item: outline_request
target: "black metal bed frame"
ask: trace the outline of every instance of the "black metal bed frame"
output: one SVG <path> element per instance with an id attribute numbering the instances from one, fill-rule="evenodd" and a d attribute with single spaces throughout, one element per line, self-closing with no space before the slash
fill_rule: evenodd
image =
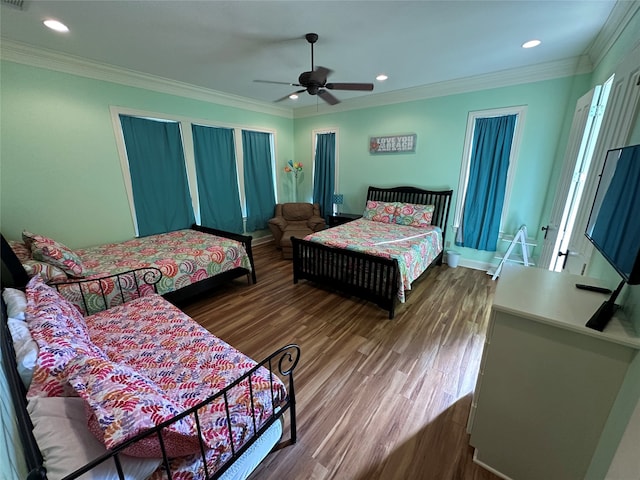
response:
<path id="1" fill-rule="evenodd" d="M 124 449 L 145 438 L 156 435 L 162 452 L 162 463 L 166 470 L 168 478 L 172 479 L 169 463 L 162 436 L 162 430 L 188 416 L 193 416 L 198 431 L 201 457 L 204 463 L 205 479 L 212 480 L 219 478 L 263 433 L 289 410 L 290 426 L 290 442 L 295 443 L 297 439 L 294 380 L 293 371 L 299 362 L 300 348 L 294 344 L 289 344 L 274 352 L 223 389 L 193 407 L 158 425 L 134 437 L 65 477 L 63 480 L 73 480 L 105 461 L 114 461 L 120 480 L 125 480 L 119 457 Z M 27 410 L 26 390 L 18 373 L 15 352 L 7 321 L 6 306 L 2 299 L 0 338 L 2 353 L 2 361 L 10 390 L 19 433 L 23 447 L 28 473 L 27 480 L 46 480 L 46 471 L 43 465 L 43 457 L 33 434 L 33 425 Z M 207 448 L 203 442 L 198 410 L 221 398 L 224 404 L 231 448 L 231 458 L 214 472 L 209 472 L 206 462 L 205 452 Z M 230 412 L 227 393 L 240 383 L 248 381 L 254 434 L 242 446 L 236 446 L 233 441 Z M 273 409 L 272 414 L 259 429 L 257 429 L 254 406 L 254 396 L 251 377 L 261 367 L 266 367 L 269 371 L 271 402 Z M 282 402 L 276 404 L 274 392 L 274 364 L 277 368 L 277 376 L 288 377 L 287 396 Z M 141 273 L 143 281 L 148 279 L 153 286 L 161 278 L 154 275 L 150 276 Z M 2 237 L 3 247 L 11 248 Z M 132 271 L 114 275 L 130 275 Z M 120 281 L 116 280 L 116 285 L 121 285 Z M 142 267 L 141 271 L 150 270 Z M 12 266 L 6 266 L 11 270 Z"/>
<path id="2" fill-rule="evenodd" d="M 318 243 L 292 237 L 293 255 L 293 280 L 295 284 L 302 279 L 306 279 L 331 289 L 376 303 L 389 312 L 389 319 L 394 319 L 400 273 L 397 260 L 326 246 Z M 443 249 L 453 190 L 436 191 L 407 186 L 384 188 L 369 186 L 366 200 L 390 202 L 397 202 L 427 205 L 434 205 L 432 224 L 442 229 Z M 425 272 L 433 266 L 442 264 L 444 249 L 427 268 Z"/>
<path id="3" fill-rule="evenodd" d="M 245 275 L 247 275 L 249 282 L 254 284 L 257 283 L 254 260 L 252 250 L 252 236 L 241 235 L 195 224 L 190 227 L 194 230 L 210 234 L 235 240 L 243 244 L 249 258 L 251 267 L 251 271 L 244 268 L 238 268 L 226 271 L 212 277 L 207 278 L 173 291 L 163 294 L 163 297 L 172 303 L 179 306 L 183 305 L 193 298 L 218 286 Z M 28 275 L 10 247 L 2 236 L 2 258 L 4 263 L 11 266 L 11 273 L 14 277 L 13 282 L 19 288 L 25 286 L 29 279 Z M 62 283 L 70 283 L 71 281 Z"/>

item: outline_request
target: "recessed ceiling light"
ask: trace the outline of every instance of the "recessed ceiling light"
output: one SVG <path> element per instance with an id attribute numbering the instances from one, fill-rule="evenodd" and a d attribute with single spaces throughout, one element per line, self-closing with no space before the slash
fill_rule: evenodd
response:
<path id="1" fill-rule="evenodd" d="M 46 26 L 51 29 L 58 32 L 67 32 L 70 30 L 67 26 L 57 20 L 49 19 L 43 22 L 45 26 Z"/>
<path id="2" fill-rule="evenodd" d="M 388 78 L 388 76 L 384 74 L 379 74 L 376 78 L 376 80 L 381 81 L 387 80 Z"/>
<path id="3" fill-rule="evenodd" d="M 289 97 L 290 99 L 295 100 L 299 98 L 297 94 L 291 94 Z"/>
<path id="4" fill-rule="evenodd" d="M 522 48 L 529 49 L 527 48 L 532 48 L 536 47 L 542 43 L 540 40 L 539 40 L 536 39 L 525 42 L 526 43 L 522 44 Z"/>

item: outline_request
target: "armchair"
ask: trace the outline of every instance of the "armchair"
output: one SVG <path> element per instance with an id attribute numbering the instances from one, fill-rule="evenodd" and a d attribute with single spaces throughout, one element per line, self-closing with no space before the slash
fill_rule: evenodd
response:
<path id="1" fill-rule="evenodd" d="M 292 258 L 292 252 L 291 237 L 303 238 L 307 235 L 325 228 L 325 221 L 320 215 L 320 209 L 319 204 L 303 203 L 292 203 L 276 204 L 274 218 L 270 219 L 268 224 L 275 240 L 276 247 L 282 250 L 282 254 L 283 258 L 288 259 Z"/>

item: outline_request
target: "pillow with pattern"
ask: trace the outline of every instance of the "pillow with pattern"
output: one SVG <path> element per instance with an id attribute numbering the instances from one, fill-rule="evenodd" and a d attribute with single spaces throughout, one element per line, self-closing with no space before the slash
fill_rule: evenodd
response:
<path id="1" fill-rule="evenodd" d="M 395 223 L 397 224 L 421 228 L 430 227 L 435 207 L 434 205 L 427 205 L 404 203 L 399 203 L 396 209 L 394 219 Z"/>
<path id="2" fill-rule="evenodd" d="M 34 234 L 27 231 L 23 231 L 22 236 L 26 245 L 30 247 L 33 258 L 48 263 L 57 267 L 64 271 L 67 275 L 75 277 L 82 277 L 83 271 L 83 265 L 79 256 L 65 245 L 45 236 Z"/>
<path id="3" fill-rule="evenodd" d="M 173 418 L 186 409 L 168 398 L 158 385 L 146 376 L 126 365 L 120 364 L 107 359 L 81 354 L 71 360 L 68 366 L 69 380 L 76 391 L 89 405 L 89 429 L 109 450 L 143 432 Z M 185 456 L 199 451 L 199 444 L 196 426 L 192 418 L 188 416 L 163 428 L 162 436 L 166 452 L 169 457 Z M 123 453 L 137 457 L 162 458 L 162 453 L 157 435 L 153 434 L 126 448 Z"/>
<path id="4" fill-rule="evenodd" d="M 363 216 L 364 219 L 374 221 L 385 223 L 393 223 L 393 220 L 397 206 L 397 202 L 385 202 L 368 200 L 366 206 Z"/>
<path id="5" fill-rule="evenodd" d="M 24 269 L 29 277 L 40 276 L 46 283 L 59 282 L 63 282 L 68 280 L 67 274 L 59 268 L 51 264 L 31 259 L 22 263 Z"/>
<path id="6" fill-rule="evenodd" d="M 72 396 L 76 395 L 73 389 L 69 387 L 68 380 L 65 368 L 69 361 L 82 352 L 107 358 L 105 354 L 90 339 L 84 318 L 76 308 L 59 294 L 56 290 L 46 284 L 39 276 L 35 276 L 28 283 L 26 289 L 27 306 L 25 314 L 27 324 L 33 339 L 37 344 L 39 352 L 37 358 L 32 380 L 27 396 L 31 397 L 40 396 L 45 397 Z"/>
<path id="7" fill-rule="evenodd" d="M 11 248 L 20 262 L 23 262 L 31 259 L 32 257 L 31 251 L 29 245 L 28 247 L 26 243 L 18 241 L 10 240 L 8 242 Z"/>

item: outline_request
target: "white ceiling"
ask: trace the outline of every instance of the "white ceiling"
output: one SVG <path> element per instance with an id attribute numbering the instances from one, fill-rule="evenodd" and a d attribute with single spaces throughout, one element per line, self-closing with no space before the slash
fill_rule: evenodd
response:
<path id="1" fill-rule="evenodd" d="M 616 4 L 615 0 L 560 0 L 538 1 L 517 0 L 379 1 L 264 1 L 49 0 L 45 1 L 25 0 L 23 10 L 2 4 L 0 27 L 1 40 L 21 43 L 101 63 L 264 102 L 272 102 L 296 89 L 292 86 L 254 83 L 258 79 L 297 83 L 298 74 L 310 69 L 310 48 L 303 35 L 309 32 L 319 33 L 319 39 L 315 46 L 315 63 L 334 70 L 329 82 L 374 82 L 373 93 L 334 91 L 335 96 L 344 101 L 350 98 L 382 93 L 507 70 L 546 64 L 593 54 L 592 46 Z M 278 105 L 293 108 L 315 105 L 319 98 L 303 93 L 297 101 L 287 99 Z M 58 34 L 44 27 L 41 22 L 47 18 L 55 18 L 70 27 L 70 33 Z M 521 48 L 522 43 L 533 38 L 542 40 L 542 46 L 527 50 Z M 373 80 L 378 73 L 386 73 L 390 78 L 383 83 Z M 619 2 L 618 9 L 629 9 L 634 2 Z"/>

